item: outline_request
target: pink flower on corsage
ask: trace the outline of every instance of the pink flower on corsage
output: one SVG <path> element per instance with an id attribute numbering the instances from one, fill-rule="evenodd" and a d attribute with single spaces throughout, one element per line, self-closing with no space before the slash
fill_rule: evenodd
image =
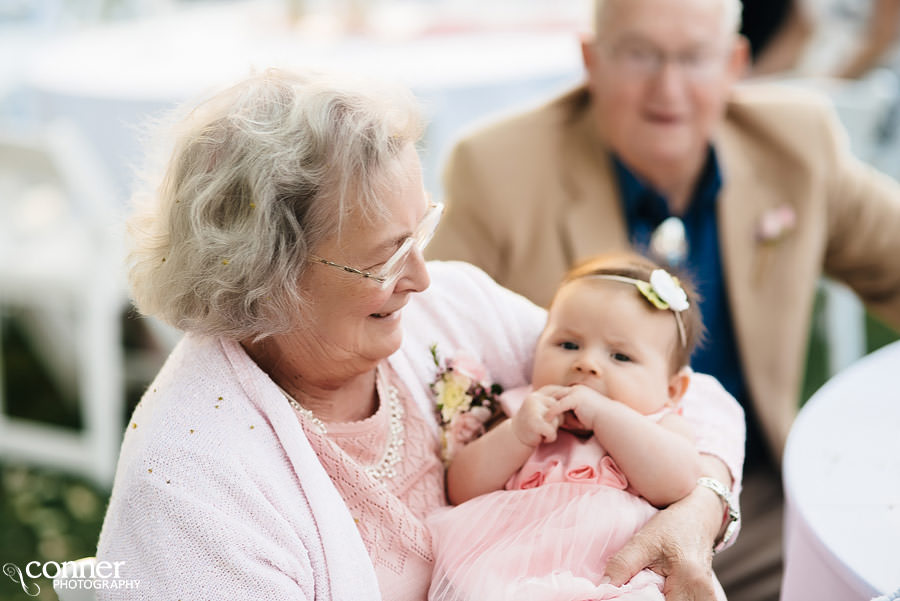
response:
<path id="1" fill-rule="evenodd" d="M 772 244 L 778 241 L 794 229 L 796 222 L 796 213 L 792 206 L 787 204 L 783 204 L 767 210 L 763 212 L 757 225 L 756 233 L 756 237 L 759 242 L 765 244 Z"/>
<path id="2" fill-rule="evenodd" d="M 437 371 L 436 380 L 429 386 L 435 395 L 437 418 L 442 430 L 442 456 L 445 462 L 449 462 L 458 449 L 464 446 L 484 433 L 486 423 L 500 412 L 499 395 L 503 392 L 500 385 L 487 383 L 487 372 L 477 359 L 463 353 L 452 359 L 442 363 L 438 355 L 436 345 L 432 345 L 430 349 Z"/>

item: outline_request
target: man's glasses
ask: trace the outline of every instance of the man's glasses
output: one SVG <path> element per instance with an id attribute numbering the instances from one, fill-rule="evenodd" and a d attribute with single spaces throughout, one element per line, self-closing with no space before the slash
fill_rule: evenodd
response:
<path id="1" fill-rule="evenodd" d="M 394 285 L 402 273 L 410 254 L 414 250 L 423 251 L 431 240 L 441 219 L 444 207 L 443 203 L 432 203 L 411 237 L 405 239 L 399 247 L 377 272 L 364 271 L 330 261 L 326 259 L 313 255 L 308 260 L 337 268 L 349 273 L 377 282 L 382 290 L 387 289 Z"/>
<path id="2" fill-rule="evenodd" d="M 685 78 L 693 82 L 700 82 L 709 80 L 721 73 L 725 65 L 724 53 L 707 48 L 697 48 L 675 53 L 668 53 L 653 45 L 646 43 L 627 43 L 605 48 L 614 65 L 625 75 L 636 78 L 648 78 L 658 75 L 667 63 L 673 63 Z"/>

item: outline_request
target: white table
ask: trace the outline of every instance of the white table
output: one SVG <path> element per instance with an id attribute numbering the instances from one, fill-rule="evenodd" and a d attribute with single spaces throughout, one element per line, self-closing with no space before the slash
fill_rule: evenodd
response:
<path id="1" fill-rule="evenodd" d="M 464 127 L 498 111 L 543 100 L 583 78 L 577 30 L 553 24 L 546 27 L 488 31 L 470 30 L 348 34 L 313 23 L 292 24 L 284 10 L 288 3 L 255 2 L 203 4 L 139 21 L 108 25 L 60 37 L 40 50 L 29 68 L 28 84 L 40 113 L 47 117 L 72 117 L 94 138 L 121 191 L 127 194 L 131 178 L 129 166 L 141 160 L 140 124 L 149 117 L 183 102 L 194 100 L 258 70 L 273 66 L 295 69 L 309 67 L 360 73 L 405 84 L 420 98 L 429 124 L 423 161 L 427 188 L 437 194 L 440 166 L 451 143 Z"/>
<path id="2" fill-rule="evenodd" d="M 900 341 L 865 357 L 833 378 L 814 395 L 802 409 L 788 437 L 783 468 L 786 509 L 785 539 L 786 553 L 781 601 L 844 601 L 867 600 L 877 595 L 889 595 L 900 589 Z"/>

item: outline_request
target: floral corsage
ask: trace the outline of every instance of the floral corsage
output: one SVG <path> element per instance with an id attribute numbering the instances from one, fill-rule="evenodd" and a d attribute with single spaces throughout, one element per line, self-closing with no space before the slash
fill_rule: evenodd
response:
<path id="1" fill-rule="evenodd" d="M 796 214 L 793 208 L 787 204 L 783 204 L 776 207 L 771 208 L 763 212 L 757 225 L 756 234 L 756 238 L 759 243 L 766 244 L 774 244 L 780 240 L 793 230 L 796 225 Z"/>
<path id="2" fill-rule="evenodd" d="M 458 354 L 455 358 L 442 362 L 438 354 L 436 345 L 431 345 L 430 351 L 437 370 L 436 379 L 429 386 L 435 396 L 437 418 L 442 434 L 442 457 L 445 463 L 449 462 L 458 450 L 484 433 L 488 422 L 501 413 L 499 396 L 504 389 L 498 384 L 487 384 L 488 376 L 486 370 L 475 358 L 463 353 Z"/>

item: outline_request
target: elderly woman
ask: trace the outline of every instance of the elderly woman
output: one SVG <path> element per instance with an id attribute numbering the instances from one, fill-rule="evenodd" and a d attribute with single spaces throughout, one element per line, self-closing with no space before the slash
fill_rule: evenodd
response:
<path id="1" fill-rule="evenodd" d="M 545 318 L 544 311 L 498 285 L 466 263 L 424 263 L 422 252 L 438 224 L 442 207 L 427 200 L 414 145 L 422 129 L 411 96 L 314 75 L 297 76 L 271 70 L 227 90 L 195 109 L 182 125 L 164 177 L 130 227 L 136 243 L 129 276 L 138 308 L 187 332 L 135 410 L 125 434 L 114 487 L 99 543 L 98 558 L 118 563 L 118 578 L 140 581 L 137 590 L 100 591 L 101 598 L 180 599 L 303 599 L 424 601 L 432 572 L 431 540 L 422 520 L 430 511 L 446 504 L 439 432 L 430 385 L 437 377 L 430 346 L 449 359 L 463 352 L 476 356 L 497 383 L 513 388 L 527 383 L 533 348 Z M 713 597 L 708 573 L 712 548 L 724 527 L 722 501 L 708 488 L 702 488 L 659 514 L 609 568 L 612 579 L 621 581 L 649 563 L 668 577 L 673 599 Z M 743 437 L 742 416 L 734 401 L 707 380 L 684 404 L 707 445 L 709 475 L 729 483 L 739 479 Z"/>

